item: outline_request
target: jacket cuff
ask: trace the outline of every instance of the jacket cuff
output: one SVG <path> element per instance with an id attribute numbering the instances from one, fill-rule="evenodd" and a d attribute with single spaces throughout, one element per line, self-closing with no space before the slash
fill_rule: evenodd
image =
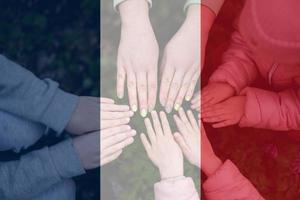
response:
<path id="1" fill-rule="evenodd" d="M 262 119 L 262 115 L 261 106 L 259 102 L 259 100 L 254 88 L 252 88 L 246 87 L 241 93 L 241 95 L 245 95 L 246 97 L 245 110 L 244 114 L 239 123 L 239 126 L 242 127 L 255 127 L 259 128 L 259 124 L 261 124 Z"/>
<path id="2" fill-rule="evenodd" d="M 224 2 L 224 0 L 202 0 L 201 3 L 201 4 L 206 6 L 212 10 L 217 16 Z"/>
<path id="3" fill-rule="evenodd" d="M 113 6 L 115 11 L 118 12 L 118 5 L 127 0 L 113 0 Z M 152 0 L 147 0 L 148 3 L 150 8 L 152 7 Z"/>
<path id="4" fill-rule="evenodd" d="M 57 88 L 55 93 L 50 102 L 50 103 L 43 114 L 41 121 L 59 134 L 64 130 L 72 115 L 78 102 L 79 97 L 75 95 L 65 92 Z"/>
<path id="5" fill-rule="evenodd" d="M 190 178 L 182 177 L 182 178 L 171 180 L 166 180 L 159 182 L 154 185 L 155 195 L 155 199 L 167 200 L 170 199 L 199 199 L 199 197 L 194 184 L 193 180 Z"/>
<path id="6" fill-rule="evenodd" d="M 189 6 L 195 4 L 200 4 L 200 0 L 187 0 L 184 6 L 184 12 L 186 12 Z"/>
<path id="7" fill-rule="evenodd" d="M 85 173 L 85 171 L 79 158 L 73 146 L 72 139 L 68 139 L 64 141 L 53 146 L 49 148 L 50 154 L 50 155 L 58 173 L 62 178 L 69 178 L 81 175 Z"/>

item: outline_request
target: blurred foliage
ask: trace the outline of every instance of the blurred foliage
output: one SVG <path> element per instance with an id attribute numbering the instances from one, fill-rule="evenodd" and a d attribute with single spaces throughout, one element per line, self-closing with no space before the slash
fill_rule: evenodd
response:
<path id="1" fill-rule="evenodd" d="M 285 132 L 264 130 L 249 128 L 240 128 L 236 126 L 218 129 L 214 129 L 210 126 L 206 125 L 208 136 L 216 152 L 223 160 L 230 159 L 237 165 L 239 169 L 255 186 L 265 199 L 276 200 L 291 200 L 300 199 L 300 194 L 299 190 L 300 184 L 299 178 L 300 172 L 300 161 L 299 157 L 300 147 L 300 131 L 293 131 Z M 238 0 L 231 0 L 226 2 L 219 15 L 214 26 L 213 26 L 207 48 L 205 66 L 202 76 L 203 85 L 205 85 L 209 76 L 221 62 L 222 54 L 228 47 L 235 19 L 237 18 L 243 6 L 244 1 Z M 253 86 L 257 85 L 261 86 L 264 85 L 265 89 L 270 89 L 266 84 L 264 80 L 258 79 Z"/>
<path id="2" fill-rule="evenodd" d="M 37 0 L 7 0 L 5 1 L 0 1 L 1 12 L 0 13 L 0 53 L 27 68 L 41 78 L 47 77 L 59 82 L 61 87 L 65 90 L 80 95 L 86 95 L 99 96 L 100 75 L 100 61 L 99 57 L 100 53 L 100 0 L 53 0 L 49 1 Z M 94 170 L 76 180 L 78 190 L 77 199 L 93 200 L 99 199 L 99 170 Z M 57 142 L 56 138 L 48 138 L 35 147 Z"/>

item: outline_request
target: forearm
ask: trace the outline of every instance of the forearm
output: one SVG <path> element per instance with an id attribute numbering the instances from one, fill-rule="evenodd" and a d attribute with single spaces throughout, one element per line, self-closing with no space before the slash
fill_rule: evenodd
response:
<path id="1" fill-rule="evenodd" d="M 45 148 L 29 153 L 24 156 L 22 156 L 20 160 L 8 162 L 0 162 L 0 199 L 30 199 L 49 189 L 53 185 L 66 178 L 83 174 L 84 171 L 73 149 L 71 141 L 66 141 L 49 148 Z"/>
<path id="2" fill-rule="evenodd" d="M 118 6 L 121 18 L 122 24 L 122 26 L 133 26 L 133 27 L 145 24 L 146 23 L 150 23 L 149 14 L 149 5 L 147 1 L 145 0 L 127 0 L 123 2 Z"/>
<path id="3" fill-rule="evenodd" d="M 49 79 L 42 80 L 38 78 L 32 73 L 21 66 L 0 55 L 0 105 L 0 109 L 13 114 L 29 119 L 33 121 L 42 123 L 60 133 L 65 127 L 76 105 L 78 97 L 60 90 L 57 83 Z"/>

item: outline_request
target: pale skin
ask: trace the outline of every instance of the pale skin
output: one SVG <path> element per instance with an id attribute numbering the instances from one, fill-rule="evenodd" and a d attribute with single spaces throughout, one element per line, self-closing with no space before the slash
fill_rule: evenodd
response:
<path id="1" fill-rule="evenodd" d="M 156 101 L 157 85 L 157 69 L 159 52 L 159 48 L 149 17 L 149 6 L 146 0 L 127 0 L 118 6 L 122 23 L 121 36 L 118 53 L 117 66 L 117 94 L 119 98 L 123 98 L 125 90 L 125 80 L 127 80 L 127 87 L 130 106 L 135 113 L 139 108 L 141 116 L 146 117 L 148 110 L 150 111 L 154 109 Z"/>
<path id="2" fill-rule="evenodd" d="M 127 88 L 131 109 L 135 112 L 139 108 L 141 116 L 145 117 L 148 111 L 154 110 L 156 99 L 157 87 L 158 60 L 159 50 L 156 38 L 151 24 L 149 18 L 149 7 L 147 1 L 135 0 L 127 0 L 119 5 L 119 9 L 122 23 L 121 38 L 119 47 L 117 64 L 118 68 L 117 83 L 117 93 L 119 98 L 123 98 L 125 90 L 125 82 L 127 79 Z M 161 67 L 162 77 L 162 81 L 159 95 L 161 104 L 165 107 L 168 113 L 172 111 L 173 107 L 178 110 L 182 103 L 183 99 L 190 100 L 200 74 L 200 24 L 199 5 L 192 5 L 188 8 L 186 18 L 182 26 L 169 42 L 165 48 Z"/>
<path id="3" fill-rule="evenodd" d="M 183 157 L 182 152 L 179 146 L 175 141 L 172 133 L 165 113 L 160 111 L 159 117 L 155 110 L 151 112 L 152 120 L 152 124 L 149 118 L 145 118 L 145 125 L 147 130 L 148 140 L 144 133 L 141 134 L 141 140 L 149 158 L 153 163 L 159 169 L 160 175 L 162 180 L 170 179 L 183 176 Z"/>
<path id="4" fill-rule="evenodd" d="M 100 129 L 101 127 L 100 134 L 100 147 L 101 151 L 100 156 L 100 165 L 102 166 L 106 164 L 111 162 L 119 157 L 123 151 L 123 149 L 134 142 L 134 136 L 136 135 L 136 131 L 131 129 L 131 128 L 128 124 L 133 113 L 127 105 L 115 105 L 113 99 L 101 98 L 101 102 Z"/>
<path id="5" fill-rule="evenodd" d="M 165 108 L 166 112 L 170 113 L 173 108 L 178 111 L 184 99 L 190 101 L 200 75 L 200 27 L 200 5 L 190 5 L 187 11 L 186 19 L 180 28 L 167 44 L 165 48 L 162 60 L 161 67 L 162 76 L 159 96 L 160 102 Z"/>
<path id="6" fill-rule="evenodd" d="M 184 155 L 190 163 L 200 168 L 200 165 L 202 171 L 208 176 L 213 175 L 222 164 L 222 161 L 218 158 L 214 152 L 210 142 L 207 137 L 205 130 L 201 122 L 201 131 L 200 133 L 199 122 L 194 117 L 191 111 L 187 111 L 186 114 L 181 108 L 179 111 L 179 116 L 175 115 L 174 118 L 179 132 L 174 134 L 174 138 L 179 145 L 182 150 Z M 200 160 L 200 142 L 201 144 L 201 163 Z"/>

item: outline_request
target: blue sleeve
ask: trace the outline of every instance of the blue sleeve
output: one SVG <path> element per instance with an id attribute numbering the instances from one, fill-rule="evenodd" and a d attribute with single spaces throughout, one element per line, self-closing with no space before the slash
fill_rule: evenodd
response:
<path id="1" fill-rule="evenodd" d="M 24 119 L 15 115 L 0 110 L 0 151 L 5 151 L 12 150 L 18 152 L 23 149 L 26 149 L 34 144 L 47 133 L 47 127 L 39 123 Z"/>
<path id="2" fill-rule="evenodd" d="M 49 79 L 42 80 L 36 77 L 34 74 L 17 64 L 0 55 L 0 109 L 27 119 L 42 123 L 55 131 L 61 133 L 69 121 L 78 101 L 78 96 L 67 93 L 58 88 L 58 83 L 55 82 Z"/>
<path id="3" fill-rule="evenodd" d="M 85 172 L 74 148 L 71 140 L 69 139 L 51 147 L 47 147 L 27 154 L 27 155 L 21 157 L 20 160 L 0 163 L 0 199 L 14 200 L 17 199 L 30 199 L 35 197 L 46 191 L 55 184 L 65 179 L 84 174 Z"/>

